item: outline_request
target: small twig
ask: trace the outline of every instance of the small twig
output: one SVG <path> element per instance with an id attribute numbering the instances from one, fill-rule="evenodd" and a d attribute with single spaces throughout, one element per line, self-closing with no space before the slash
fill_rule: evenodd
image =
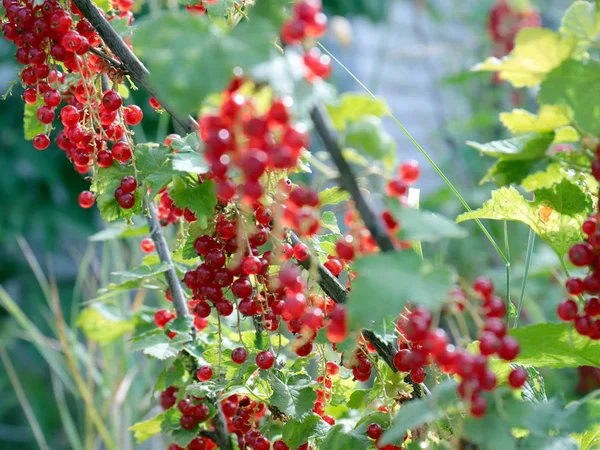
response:
<path id="1" fill-rule="evenodd" d="M 112 67 L 121 71 L 125 73 L 129 73 L 123 64 L 101 50 L 97 48 L 90 46 L 89 48 L 90 52 L 95 54 L 106 62 Z"/>

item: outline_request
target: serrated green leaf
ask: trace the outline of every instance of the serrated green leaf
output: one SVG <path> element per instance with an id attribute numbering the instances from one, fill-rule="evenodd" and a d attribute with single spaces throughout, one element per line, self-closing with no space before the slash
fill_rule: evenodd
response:
<path id="1" fill-rule="evenodd" d="M 195 153 L 200 152 L 202 143 L 198 132 L 194 132 L 182 137 L 177 138 L 172 140 L 170 146 L 175 150 L 181 153 Z"/>
<path id="2" fill-rule="evenodd" d="M 153 16 L 139 25 L 133 36 L 134 45 L 151 73 L 149 80 L 157 90 L 161 97 L 170 99 L 170 107 L 181 114 L 197 112 L 203 100 L 210 94 L 219 92 L 225 88 L 231 78 L 233 69 L 237 66 L 247 70 L 258 63 L 268 60 L 273 50 L 273 43 L 277 35 L 277 30 L 267 21 L 259 18 L 249 21 L 243 21 L 229 33 L 206 19 L 183 11 L 179 11 Z M 192 41 L 195 45 L 187 45 Z"/>
<path id="3" fill-rule="evenodd" d="M 205 383 L 197 383 L 189 385 L 185 389 L 187 394 L 199 398 L 203 398 L 211 395 L 215 393 L 215 388 L 213 383 L 207 382 Z"/>
<path id="4" fill-rule="evenodd" d="M 523 179 L 521 183 L 523 187 L 529 191 L 532 191 L 545 188 L 549 188 L 554 185 L 559 183 L 569 175 L 567 171 L 558 163 L 551 163 L 546 169 L 532 174 Z"/>
<path id="5" fill-rule="evenodd" d="M 387 205 L 394 217 L 400 223 L 400 231 L 397 236 L 403 240 L 414 241 L 437 242 L 441 240 L 452 238 L 463 238 L 467 236 L 467 232 L 450 220 L 438 214 L 401 205 L 397 199 L 388 199 Z"/>
<path id="6" fill-rule="evenodd" d="M 532 133 L 509 139 L 491 142 L 482 144 L 468 140 L 467 144 L 482 153 L 491 156 L 504 160 L 513 160 L 522 161 L 540 158 L 546 153 L 554 138 L 554 133 Z"/>
<path id="7" fill-rule="evenodd" d="M 235 11 L 234 5 L 238 2 L 235 0 L 220 0 L 213 3 L 209 3 L 205 2 L 204 4 L 206 8 L 208 14 L 211 20 L 222 18 L 226 16 L 229 11 Z"/>
<path id="8" fill-rule="evenodd" d="M 159 191 L 170 183 L 175 175 L 180 174 L 173 167 L 171 160 L 169 159 L 170 149 L 164 145 L 146 144 L 138 144 L 135 151 L 136 165 L 138 173 L 138 180 L 144 188 L 151 187 L 151 198 L 155 196 Z"/>
<path id="9" fill-rule="evenodd" d="M 596 3 L 585 1 L 575 1 L 566 11 L 561 21 L 560 32 L 566 35 L 570 35 L 581 41 L 594 41 L 600 32 L 600 23 Z"/>
<path id="10" fill-rule="evenodd" d="M 135 202 L 133 207 L 129 209 L 122 209 L 114 195 L 115 189 L 120 186 L 120 181 L 108 185 L 105 192 L 97 198 L 97 205 L 102 218 L 106 222 L 113 222 L 120 219 L 130 220 L 133 216 L 142 213 L 142 198 L 139 190 L 134 191 Z"/>
<path id="11" fill-rule="evenodd" d="M 498 160 L 488 171 L 485 176 L 480 182 L 482 184 L 492 181 L 499 187 L 510 185 L 517 185 L 522 183 L 528 176 L 536 173 L 546 167 L 549 161 L 547 158 L 525 161 L 503 160 Z"/>
<path id="12" fill-rule="evenodd" d="M 36 135 L 47 133 L 50 129 L 51 125 L 42 124 L 37 117 L 37 110 L 44 105 L 44 100 L 42 95 L 38 95 L 36 103 L 32 104 L 25 103 L 24 110 L 23 127 L 24 125 L 24 138 L 27 140 L 32 140 Z"/>
<path id="13" fill-rule="evenodd" d="M 573 118 L 573 113 L 568 106 L 562 106 L 542 105 L 536 115 L 522 109 L 515 109 L 509 113 L 500 113 L 500 119 L 504 126 L 513 134 L 521 134 L 535 132 L 545 133 L 570 125 Z"/>
<path id="14" fill-rule="evenodd" d="M 110 313 L 106 308 L 97 308 L 91 307 L 83 310 L 80 314 L 76 323 L 79 328 L 81 328 L 85 335 L 90 339 L 101 344 L 112 342 L 134 329 L 134 324 L 132 320 L 126 320 Z"/>
<path id="15" fill-rule="evenodd" d="M 381 160 L 391 155 L 395 155 L 396 147 L 394 139 L 384 129 L 380 118 L 371 115 L 367 115 L 361 117 L 357 120 L 348 124 L 342 137 L 342 147 L 351 147 L 375 160 Z"/>
<path id="16" fill-rule="evenodd" d="M 507 56 L 501 59 L 489 58 L 484 62 L 475 66 L 474 70 L 499 72 L 501 78 L 511 83 L 516 87 L 533 87 L 542 82 L 548 73 L 557 67 L 572 54 L 575 49 L 577 40 L 571 36 L 565 36 L 551 30 L 540 28 L 524 28 L 517 35 L 513 51 Z"/>
<path id="17" fill-rule="evenodd" d="M 354 264 L 354 270 L 357 274 L 357 278 L 353 283 L 351 297 L 348 303 L 348 312 L 350 321 L 353 326 L 370 326 L 371 321 L 378 323 L 388 315 L 396 315 L 400 313 L 408 301 L 436 310 L 440 308 L 446 299 L 452 284 L 452 275 L 449 269 L 442 267 L 433 267 L 423 264 L 420 257 L 412 251 L 385 253 L 358 258 Z"/>
<path id="18" fill-rule="evenodd" d="M 565 126 L 567 127 L 562 127 L 555 130 L 555 137 L 553 142 L 554 144 L 567 143 L 575 143 L 580 141 L 581 136 L 575 128 L 571 126 Z"/>
<path id="19" fill-rule="evenodd" d="M 273 390 L 273 393 L 270 398 L 270 404 L 294 419 L 301 419 L 311 412 L 317 397 L 315 390 L 311 387 L 312 379 L 307 374 L 294 374 L 289 377 L 285 383 L 275 376 L 269 378 L 270 385 Z"/>
<path id="20" fill-rule="evenodd" d="M 292 419 L 287 422 L 283 428 L 283 434 L 282 439 L 290 449 L 294 449 L 314 438 L 325 436 L 330 428 L 328 424 L 321 419 L 321 417 L 315 414 L 312 414 L 300 421 Z"/>
<path id="21" fill-rule="evenodd" d="M 374 99 L 367 95 L 352 93 L 346 93 L 341 96 L 336 104 L 331 104 L 327 105 L 327 109 L 331 118 L 334 127 L 339 131 L 343 131 L 348 123 L 354 122 L 365 116 L 370 116 L 383 117 L 390 113 L 389 108 L 384 99 Z"/>
<path id="22" fill-rule="evenodd" d="M 164 414 L 159 414 L 159 415 L 151 419 L 145 421 L 139 422 L 130 427 L 129 430 L 134 432 L 134 437 L 139 445 L 140 444 L 148 439 L 161 432 L 161 425 L 164 418 Z"/>
<path id="23" fill-rule="evenodd" d="M 187 336 L 177 335 L 175 338 L 171 339 L 161 330 L 153 330 L 142 335 L 134 337 L 132 340 L 131 351 L 142 351 L 147 355 L 154 357 L 161 360 L 176 356 L 183 348 L 183 343 L 191 341 L 191 336 Z"/>
<path id="24" fill-rule="evenodd" d="M 99 8 L 106 12 L 108 12 L 110 9 L 111 11 L 111 4 L 110 0 L 93 0 L 93 3 Z"/>
<path id="25" fill-rule="evenodd" d="M 199 174 L 203 174 L 208 172 L 208 165 L 203 154 L 196 152 L 192 152 L 188 153 L 177 153 L 172 156 L 172 161 L 173 169 L 178 171 Z"/>
<path id="26" fill-rule="evenodd" d="M 517 449 L 516 440 L 511 433 L 511 429 L 522 425 L 532 412 L 532 404 L 516 399 L 512 393 L 504 390 L 501 395 L 500 390 L 497 394 L 493 396 L 489 395 L 485 397 L 488 402 L 488 410 L 486 414 L 483 418 L 468 418 L 464 425 L 464 434 L 470 440 L 482 448 L 489 450 L 513 450 Z"/>
<path id="27" fill-rule="evenodd" d="M 600 367 L 600 342 L 578 334 L 567 324 L 544 323 L 542 324 L 532 325 L 513 330 L 509 333 L 519 341 L 521 352 L 514 362 L 526 366 L 559 368 L 585 366 Z"/>
<path id="28" fill-rule="evenodd" d="M 336 187 L 329 188 L 324 190 L 319 193 L 319 201 L 321 206 L 330 205 L 334 205 L 350 199 L 351 198 L 350 194 L 346 191 L 336 186 Z"/>
<path id="29" fill-rule="evenodd" d="M 394 418 L 390 428 L 386 430 L 381 439 L 382 444 L 394 443 L 398 440 L 402 440 L 408 430 L 414 429 L 426 423 L 432 422 L 444 416 L 444 408 L 452 404 L 457 402 L 456 383 L 447 379 L 431 390 L 431 394 L 424 398 L 413 400 L 404 404 L 398 413 Z"/>
<path id="30" fill-rule="evenodd" d="M 198 425 L 189 430 L 183 429 L 185 428 L 180 427 L 176 429 L 171 432 L 171 436 L 174 442 L 181 447 L 186 448 L 193 439 L 198 436 L 199 430 L 199 425 Z"/>
<path id="31" fill-rule="evenodd" d="M 588 216 L 592 207 L 591 198 L 577 185 L 568 180 L 564 180 L 559 184 L 555 185 L 551 188 L 535 190 L 535 201 L 526 201 L 515 188 L 502 188 L 492 192 L 492 199 L 485 202 L 482 208 L 462 214 L 457 218 L 457 223 L 473 219 L 484 219 L 518 221 L 524 223 L 549 244 L 556 252 L 560 256 L 564 255 L 572 245 L 584 238 L 580 227 Z"/>
<path id="32" fill-rule="evenodd" d="M 325 450 L 365 450 L 370 447 L 371 442 L 365 433 L 358 433 L 348 426 L 343 424 L 337 424 L 332 426 L 322 442 L 321 442 L 318 449 Z"/>
<path id="33" fill-rule="evenodd" d="M 548 74 L 541 86 L 539 94 L 538 101 L 543 104 L 564 105 L 570 106 L 574 114 L 574 121 L 578 128 L 594 136 L 600 133 L 600 105 L 588 100 L 600 94 L 600 63 L 592 60 L 586 62 L 569 59 Z"/>
<path id="34" fill-rule="evenodd" d="M 339 229 L 336 217 L 334 213 L 330 211 L 327 211 L 322 214 L 321 221 L 321 226 L 333 232 L 333 233 L 340 234 L 340 229 Z"/>
<path id="35" fill-rule="evenodd" d="M 213 209 L 216 204 L 216 199 L 215 186 L 213 181 L 206 181 L 200 184 L 197 183 L 189 184 L 179 177 L 175 177 L 169 193 L 176 206 L 182 209 L 187 208 L 196 214 L 196 217 L 200 224 L 205 223 L 206 218 L 211 217 L 213 213 Z"/>
<path id="36" fill-rule="evenodd" d="M 350 397 L 347 403 L 348 408 L 353 409 L 362 409 L 372 400 L 370 396 L 371 390 L 369 389 L 358 389 L 351 392 Z"/>

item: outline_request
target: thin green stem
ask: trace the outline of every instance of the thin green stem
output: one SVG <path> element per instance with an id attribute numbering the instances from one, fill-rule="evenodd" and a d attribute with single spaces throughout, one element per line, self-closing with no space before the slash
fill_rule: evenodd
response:
<path id="1" fill-rule="evenodd" d="M 534 231 L 530 229 L 529 234 L 525 265 L 523 279 L 520 294 L 519 301 L 517 307 L 516 315 L 514 325 L 513 323 L 513 328 L 517 328 L 518 324 L 523 302 L 526 287 L 528 276 L 529 269 L 534 246 L 535 238 L 536 235 Z"/>
<path id="2" fill-rule="evenodd" d="M 567 266 L 563 256 L 559 256 L 559 259 L 564 272 L 567 278 L 570 278 L 570 274 Z"/>
<path id="3" fill-rule="evenodd" d="M 447 185 L 463 206 L 467 212 L 472 211 L 470 207 L 466 201 L 451 182 L 428 154 L 393 114 L 390 110 L 387 114 L 409 139 Z M 318 45 L 341 67 L 373 98 L 376 99 L 378 98 L 371 92 L 367 86 L 363 83 L 321 43 Z M 479 219 L 475 219 L 475 221 L 486 237 L 490 242 L 498 254 L 507 265 L 509 261 L 491 235 Z"/>
<path id="4" fill-rule="evenodd" d="M 507 311 L 506 318 L 507 326 L 509 323 L 509 314 L 511 302 L 510 298 L 511 286 L 511 272 L 510 255 L 510 251 L 508 235 L 508 223 L 505 219 L 504 224 L 504 234 L 505 254 L 508 260 L 506 263 L 506 305 Z"/>

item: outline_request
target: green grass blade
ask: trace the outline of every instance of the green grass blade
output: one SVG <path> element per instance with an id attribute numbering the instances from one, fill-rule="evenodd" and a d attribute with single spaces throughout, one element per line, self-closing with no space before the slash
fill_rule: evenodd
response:
<path id="1" fill-rule="evenodd" d="M 40 426 L 22 387 L 17 374 L 15 371 L 9 356 L 4 347 L 0 345 L 0 358 L 13 388 L 34 435 L 36 442 L 41 450 L 49 450 L 49 447 Z"/>
<path id="2" fill-rule="evenodd" d="M 529 233 L 527 250 L 526 253 L 526 259 L 525 263 L 523 279 L 521 287 L 520 295 L 516 313 L 515 321 L 512 328 L 517 328 L 523 303 L 524 297 L 528 276 L 534 245 L 536 234 L 530 229 Z"/>
<path id="3" fill-rule="evenodd" d="M 63 387 L 56 379 L 54 375 L 51 372 L 51 381 L 59 415 L 61 419 L 66 436 L 70 444 L 72 449 L 79 449 L 84 448 L 82 442 L 78 433 L 77 428 L 69 410 L 66 400 Z"/>

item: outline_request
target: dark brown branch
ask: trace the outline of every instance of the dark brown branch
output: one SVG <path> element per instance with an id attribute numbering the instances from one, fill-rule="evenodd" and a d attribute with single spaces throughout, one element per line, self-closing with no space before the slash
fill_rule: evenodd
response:
<path id="1" fill-rule="evenodd" d="M 100 13 L 96 6 L 89 0 L 73 0 L 73 2 L 82 13 L 88 20 L 111 51 L 121 62 L 122 67 L 128 71 L 132 79 L 146 90 L 150 95 L 154 96 L 166 111 L 172 116 L 174 120 L 181 124 L 183 128 L 190 132 L 196 129 L 198 125 L 191 116 L 181 116 L 174 111 L 169 105 L 169 101 L 159 96 L 147 81 L 149 73 L 145 66 L 143 65 L 105 18 Z"/>
<path id="2" fill-rule="evenodd" d="M 373 237 L 382 251 L 387 252 L 394 251 L 395 248 L 393 243 L 386 232 L 380 219 L 375 213 L 371 205 L 361 192 L 351 168 L 345 159 L 339 146 L 337 133 L 332 126 L 328 114 L 322 106 L 318 105 L 313 108 L 310 115 L 317 133 L 320 137 L 325 147 L 339 171 L 342 187 L 348 191 L 352 197 L 363 221 Z"/>
<path id="3" fill-rule="evenodd" d="M 165 277 L 171 293 L 173 305 L 179 317 L 189 316 L 188 308 L 180 282 L 172 260 L 169 248 L 164 235 L 159 221 L 157 217 L 154 205 L 150 200 L 147 204 L 148 213 L 147 220 L 150 231 L 150 236 L 153 241 L 160 260 L 168 265 L 168 269 L 165 273 Z M 192 325 L 192 330 L 196 330 Z"/>

